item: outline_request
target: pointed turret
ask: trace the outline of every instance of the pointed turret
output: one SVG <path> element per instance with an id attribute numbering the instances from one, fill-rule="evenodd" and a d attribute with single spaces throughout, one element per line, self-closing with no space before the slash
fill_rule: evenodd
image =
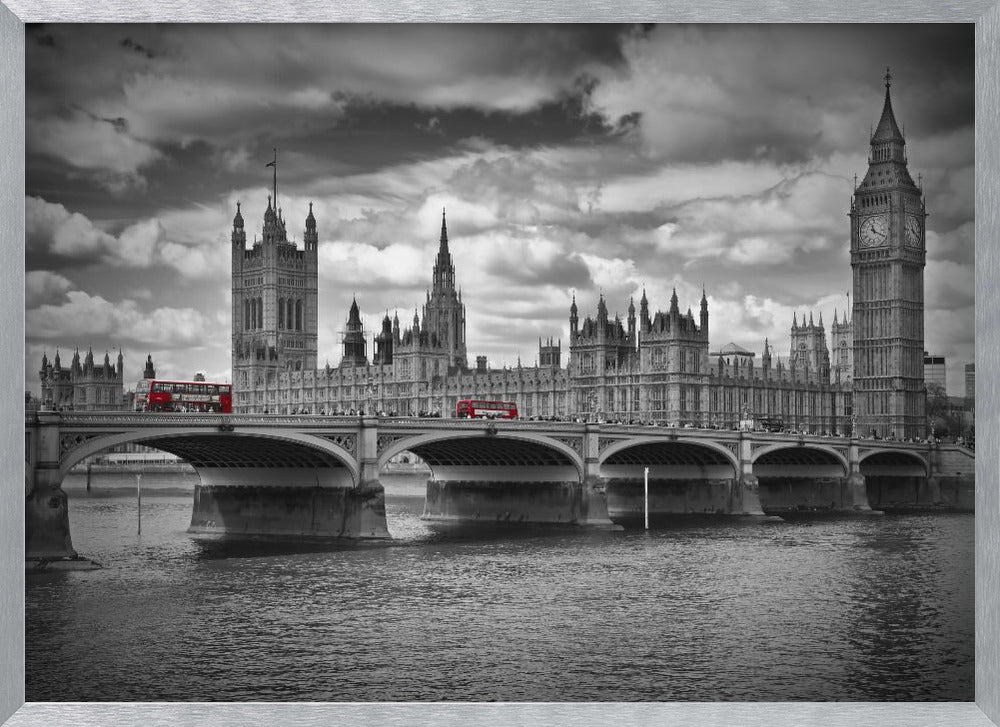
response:
<path id="1" fill-rule="evenodd" d="M 703 336 L 707 341 L 709 328 L 709 314 L 707 297 L 703 285 L 703 293 L 700 305 L 700 329 Z"/>
<path id="2" fill-rule="evenodd" d="M 244 229 L 244 221 L 243 217 L 241 213 L 241 204 L 238 200 L 236 204 L 237 208 L 236 213 L 234 217 L 233 224 L 234 229 Z"/>
<path id="3" fill-rule="evenodd" d="M 795 312 L 793 310 L 793 315 L 792 330 L 796 330 L 798 327 L 797 320 L 797 316 Z"/>
<path id="4" fill-rule="evenodd" d="M 570 338 L 571 344 L 575 342 L 576 337 L 578 333 L 578 309 L 574 292 L 570 309 L 569 324 L 570 322 Z"/>
<path id="5" fill-rule="evenodd" d="M 349 310 L 348 325 L 355 324 L 360 325 L 360 312 L 355 296 L 352 300 L 351 306 Z"/>
<path id="6" fill-rule="evenodd" d="M 60 355 L 57 347 L 55 354 L 53 369 L 57 371 L 61 371 L 62 367 L 61 366 Z"/>
<path id="7" fill-rule="evenodd" d="M 679 314 L 678 297 L 677 298 L 676 288 L 673 288 L 672 295 L 670 301 L 670 313 L 674 315 Z"/>
<path id="8" fill-rule="evenodd" d="M 855 208 L 858 202 L 857 196 L 867 192 L 888 190 L 901 187 L 915 193 L 920 193 L 910 175 L 906 165 L 905 140 L 895 119 L 890 96 L 891 76 L 887 69 L 885 77 L 885 96 L 881 118 L 870 138 L 869 169 L 855 193 Z M 875 198 L 879 204 L 886 204 L 885 196 Z M 864 205 L 864 199 L 859 202 Z"/>
<path id="9" fill-rule="evenodd" d="M 645 288 L 644 286 L 642 296 L 640 300 L 640 313 L 639 315 L 640 327 L 643 332 L 649 332 L 651 326 L 651 322 L 649 313 L 648 302 Z"/>
<path id="10" fill-rule="evenodd" d="M 872 144 L 883 142 L 896 142 L 900 144 L 904 144 L 904 139 L 895 118 L 891 103 L 890 90 L 892 76 L 887 67 L 885 78 L 885 91 L 884 104 L 880 120 L 871 138 Z"/>
<path id="11" fill-rule="evenodd" d="M 306 250 L 311 251 L 315 251 L 318 245 L 318 237 L 316 219 L 313 213 L 313 203 L 309 202 L 309 211 L 305 223 L 304 245 Z"/>
<path id="12" fill-rule="evenodd" d="M 439 250 L 439 256 L 449 256 L 447 229 L 446 218 L 446 212 L 445 208 L 442 208 L 442 222 L 439 243 L 440 243 Z"/>
<path id="13" fill-rule="evenodd" d="M 156 375 L 151 356 L 152 355 L 148 353 L 143 374 L 143 379 L 155 379 Z"/>

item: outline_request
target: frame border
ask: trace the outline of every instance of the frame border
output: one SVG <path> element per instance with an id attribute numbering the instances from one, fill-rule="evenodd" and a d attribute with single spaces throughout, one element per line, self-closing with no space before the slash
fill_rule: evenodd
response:
<path id="1" fill-rule="evenodd" d="M 812 0 L 793 9 L 779 0 L 675 0 L 668 9 L 656 0 L 630 0 L 624 9 L 611 0 L 532 0 L 525 9 L 515 0 L 479 7 L 461 0 L 440 0 L 427 9 L 415 4 L 359 0 L 344 8 L 329 7 L 320 0 L 237 0 L 218 8 L 210 1 L 107 0 L 94 6 L 82 0 L 0 0 L 0 181 L 0 248 L 14 264 L 0 267 L 0 352 L 9 375 L 0 380 L 0 398 L 7 426 L 0 428 L 0 462 L 20 462 L 20 412 L 24 369 L 24 299 L 25 45 L 24 22 L 221 22 L 269 22 L 275 18 L 321 22 L 614 22 L 640 20 L 719 22 L 853 22 L 976 22 L 975 202 L 976 349 L 979 452 L 976 473 L 976 703 L 292 703 L 24 703 L 24 508 L 14 467 L 5 467 L 0 485 L 0 578 L 10 586 L 0 590 L 0 719 L 10 727 L 108 725 L 245 724 L 324 725 L 332 722 L 459 725 L 488 722 L 548 725 L 601 725 L 609 723 L 824 727 L 856 726 L 996 727 L 1000 719 L 1000 455 L 1000 287 L 1000 252 L 991 233 L 1000 227 L 1000 0 L 901 0 L 889 8 L 882 0 L 849 0 L 834 7 Z"/>

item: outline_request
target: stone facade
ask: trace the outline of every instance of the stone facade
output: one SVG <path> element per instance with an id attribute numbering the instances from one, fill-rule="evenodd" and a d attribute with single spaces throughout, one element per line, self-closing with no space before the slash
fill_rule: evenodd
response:
<path id="1" fill-rule="evenodd" d="M 75 351 L 69 367 L 63 369 L 58 349 L 51 363 L 44 353 L 39 374 L 41 385 L 41 408 L 53 410 L 100 411 L 125 409 L 123 374 L 123 354 L 119 352 L 116 365 L 112 365 L 107 351 L 102 364 L 95 364 L 92 348 L 81 363 L 79 351 Z"/>
<path id="2" fill-rule="evenodd" d="M 869 167 L 864 179 L 855 189 L 851 204 L 851 264 L 853 272 L 854 398 L 859 431 L 898 438 L 923 437 L 926 432 L 926 402 L 923 363 L 924 341 L 924 313 L 925 221 L 927 214 L 922 190 L 908 173 L 904 139 L 895 119 L 890 98 L 890 76 L 887 71 L 882 116 L 870 140 Z"/>
<path id="3" fill-rule="evenodd" d="M 316 369 L 316 222 L 309 210 L 305 252 L 286 241 L 282 219 L 268 203 L 262 240 L 246 251 L 242 216 L 237 212 L 233 234 L 233 342 L 235 408 L 241 412 L 330 414 L 365 410 L 408 415 L 435 413 L 451 417 L 460 398 L 515 400 L 522 417 L 587 418 L 726 428 L 738 426 L 745 414 L 782 420 L 787 430 L 849 434 L 853 429 L 899 438 L 924 437 L 922 351 L 924 205 L 922 195 L 907 174 L 902 139 L 891 110 L 887 85 L 882 120 L 873 136 L 869 172 L 851 200 L 851 241 L 854 301 L 853 314 L 835 312 L 829 339 L 821 316 L 793 317 L 788 358 L 782 361 L 765 339 L 761 357 L 732 343 L 710 352 L 708 298 L 703 290 L 697 319 L 690 308 L 682 312 L 675 290 L 665 310 L 652 312 L 644 290 L 638 310 L 630 300 L 627 318 L 610 317 L 602 294 L 595 315 L 581 320 L 575 296 L 569 311 L 569 358 L 563 367 L 561 342 L 539 340 L 538 365 L 492 369 L 480 355 L 473 370 L 467 366 L 465 309 L 450 251 L 444 215 L 432 282 L 421 316 L 415 309 L 410 328 L 386 314 L 373 340 L 369 364 L 357 301 L 351 303 L 341 365 Z M 276 311 L 280 318 L 281 280 L 295 280 L 291 291 L 303 291 L 303 328 L 272 322 Z"/>

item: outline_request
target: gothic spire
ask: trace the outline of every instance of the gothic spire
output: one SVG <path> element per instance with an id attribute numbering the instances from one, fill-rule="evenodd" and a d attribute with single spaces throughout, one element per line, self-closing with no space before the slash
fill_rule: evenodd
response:
<path id="1" fill-rule="evenodd" d="M 442 223 L 440 239 L 439 257 L 443 256 L 446 257 L 449 255 L 446 219 L 446 212 L 445 208 L 442 208 Z"/>
<path id="2" fill-rule="evenodd" d="M 872 136 L 872 144 L 891 141 L 897 142 L 901 144 L 905 142 L 895 119 L 891 103 L 890 90 L 892 76 L 887 67 L 885 78 L 885 94 L 883 110 L 880 120 Z"/>
<path id="3" fill-rule="evenodd" d="M 352 300 L 352 304 L 349 311 L 348 325 L 360 325 L 360 314 L 358 305 L 356 301 L 356 295 Z"/>

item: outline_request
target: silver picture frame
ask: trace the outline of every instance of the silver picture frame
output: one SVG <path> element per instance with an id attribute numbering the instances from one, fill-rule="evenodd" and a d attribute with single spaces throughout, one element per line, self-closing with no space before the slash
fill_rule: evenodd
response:
<path id="1" fill-rule="evenodd" d="M 893 4 L 861 0 L 832 3 L 809 2 L 792 5 L 774 0 L 676 0 L 670 4 L 645 0 L 574 2 L 568 0 L 502 1 L 488 4 L 443 0 L 430 6 L 374 0 L 332 5 L 315 0 L 234 1 L 230 3 L 117 0 L 89 4 L 79 0 L 0 0 L 0 249 L 8 263 L 0 266 L 0 346 L 8 374 L 0 380 L 5 425 L 0 436 L 3 487 L 0 507 L 0 723 L 15 727 L 94 725 L 304 725 L 465 724 L 594 725 L 606 724 L 804 727 L 876 726 L 981 727 L 1000 724 L 1000 395 L 1000 251 L 996 238 L 1000 225 L 1000 0 L 902 0 Z M 976 209 L 975 230 L 977 408 L 979 413 L 976 507 L 976 666 L 975 703 L 297 703 L 25 703 L 24 513 L 19 472 L 23 446 L 19 432 L 24 360 L 25 22 L 263 22 L 276 20 L 291 22 L 504 22 L 583 22 L 657 21 L 666 22 L 975 22 L 976 56 Z"/>

